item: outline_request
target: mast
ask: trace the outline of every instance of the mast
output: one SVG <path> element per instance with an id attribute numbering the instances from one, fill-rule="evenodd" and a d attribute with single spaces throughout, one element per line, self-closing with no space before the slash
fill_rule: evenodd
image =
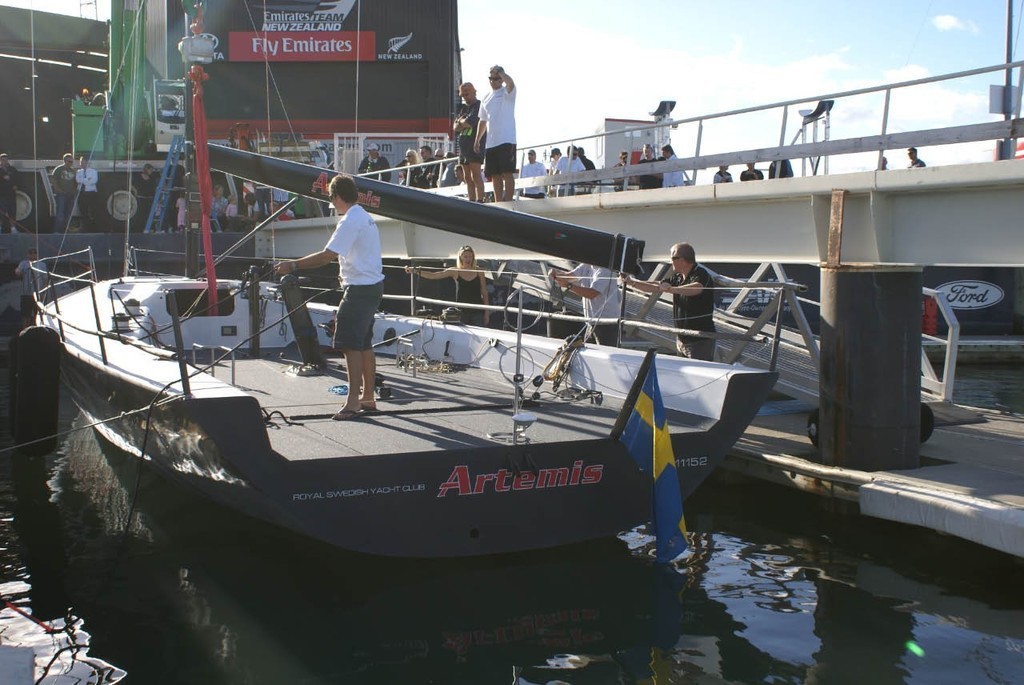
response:
<path id="1" fill-rule="evenodd" d="M 184 61 L 188 65 L 187 76 L 193 87 L 192 112 L 194 143 L 194 161 L 193 178 L 200 195 L 200 214 L 199 223 L 203 245 L 209 309 L 213 315 L 217 315 L 217 280 L 212 245 L 211 224 L 212 182 L 210 172 L 205 105 L 203 99 L 203 84 L 209 77 L 201 65 L 213 62 L 214 45 L 212 36 L 203 33 L 203 18 L 206 0 L 184 0 L 183 6 L 190 20 L 189 29 L 192 35 L 186 35 L 178 46 Z M 193 222 L 190 216 L 186 236 L 191 235 Z"/>

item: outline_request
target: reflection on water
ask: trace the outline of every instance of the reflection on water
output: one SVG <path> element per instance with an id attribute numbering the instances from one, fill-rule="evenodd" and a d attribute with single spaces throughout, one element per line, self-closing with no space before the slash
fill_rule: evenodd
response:
<path id="1" fill-rule="evenodd" d="M 996 409 L 1018 413 L 1024 413 L 1024 367 L 1017 365 L 1013 366 L 1003 365 L 960 366 L 957 372 L 954 388 L 954 402 L 964 405 Z"/>
<path id="2" fill-rule="evenodd" d="M 551 683 L 911 683 L 1010 683 L 1024 673 L 1024 601 L 1019 566 L 1006 556 L 908 527 L 825 512 L 820 501 L 798 493 L 713 479 L 688 501 L 688 518 L 700 547 L 686 573 L 664 573 L 614 541 L 540 554 L 455 562 L 381 560 L 339 552 L 266 528 L 166 486 L 130 457 L 100 444 L 90 431 L 73 432 L 58 457 L 0 473 L 0 534 L 6 544 L 0 581 L 27 578 L 35 611 L 53 614 L 67 604 L 88 621 L 94 653 L 126 670 L 134 683 Z"/>

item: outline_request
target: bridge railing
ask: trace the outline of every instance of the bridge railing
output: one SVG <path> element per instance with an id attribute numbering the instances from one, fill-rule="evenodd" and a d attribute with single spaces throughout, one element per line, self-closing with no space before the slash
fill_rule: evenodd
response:
<path id="1" fill-rule="evenodd" d="M 827 170 L 829 156 L 874 154 L 871 164 L 859 170 L 879 169 L 885 151 L 999 140 L 1016 140 L 1021 131 L 1021 94 L 1024 83 L 1024 60 L 935 76 L 787 100 L 772 103 L 630 127 L 570 138 L 519 146 L 522 167 L 527 149 L 537 149 L 539 159 L 545 159 L 549 148 L 557 146 L 565 153 L 569 146 L 603 147 L 607 151 L 609 138 L 623 136 L 634 139 L 644 132 L 670 130 L 678 159 L 521 179 L 516 180 L 516 189 L 541 188 L 555 195 L 552 186 L 574 186 L 574 191 L 590 192 L 627 189 L 636 185 L 630 180 L 642 175 L 685 172 L 688 186 L 694 183 L 700 170 L 750 163 L 769 163 L 795 159 L 812 162 L 801 166 L 800 172 Z M 961 125 L 914 130 L 914 117 L 908 113 L 894 126 L 894 111 L 910 113 L 923 109 L 913 104 L 914 90 L 955 82 L 967 83 L 975 77 L 1004 72 L 1016 72 L 1016 100 L 1003 121 L 986 120 Z M 872 129 L 865 121 L 857 127 L 855 135 L 830 141 L 827 126 L 834 110 L 850 107 L 855 98 L 862 98 L 856 108 L 877 111 L 878 120 Z M 768 141 L 763 140 L 771 117 L 779 117 L 778 137 Z M 465 187 L 461 186 L 434 190 L 443 195 L 464 195 Z M 826 122 L 825 140 L 817 140 L 818 121 Z M 728 149 L 739 140 L 748 143 L 749 147 Z M 806 142 L 808 127 L 813 127 L 812 142 Z M 989 101 L 987 91 L 976 96 Z M 907 100 L 895 100 L 896 95 L 905 96 Z M 981 90 L 981 86 L 969 84 L 971 88 Z M 730 124 L 730 120 L 743 122 L 737 125 Z"/>

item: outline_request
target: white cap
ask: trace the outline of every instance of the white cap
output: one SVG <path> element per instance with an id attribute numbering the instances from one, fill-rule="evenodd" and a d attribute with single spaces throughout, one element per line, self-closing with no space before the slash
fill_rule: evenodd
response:
<path id="1" fill-rule="evenodd" d="M 367 146 L 367 151 L 379 151 L 379 146 L 375 143 L 369 143 Z"/>

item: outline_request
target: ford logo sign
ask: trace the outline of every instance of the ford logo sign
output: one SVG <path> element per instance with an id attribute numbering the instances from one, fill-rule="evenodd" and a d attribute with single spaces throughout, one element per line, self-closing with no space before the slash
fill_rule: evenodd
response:
<path id="1" fill-rule="evenodd" d="M 983 281 L 967 280 L 957 280 L 940 285 L 935 289 L 941 292 L 947 303 L 954 309 L 980 309 L 990 307 L 1002 301 L 1004 297 L 1004 292 L 1002 288 L 995 284 Z"/>

